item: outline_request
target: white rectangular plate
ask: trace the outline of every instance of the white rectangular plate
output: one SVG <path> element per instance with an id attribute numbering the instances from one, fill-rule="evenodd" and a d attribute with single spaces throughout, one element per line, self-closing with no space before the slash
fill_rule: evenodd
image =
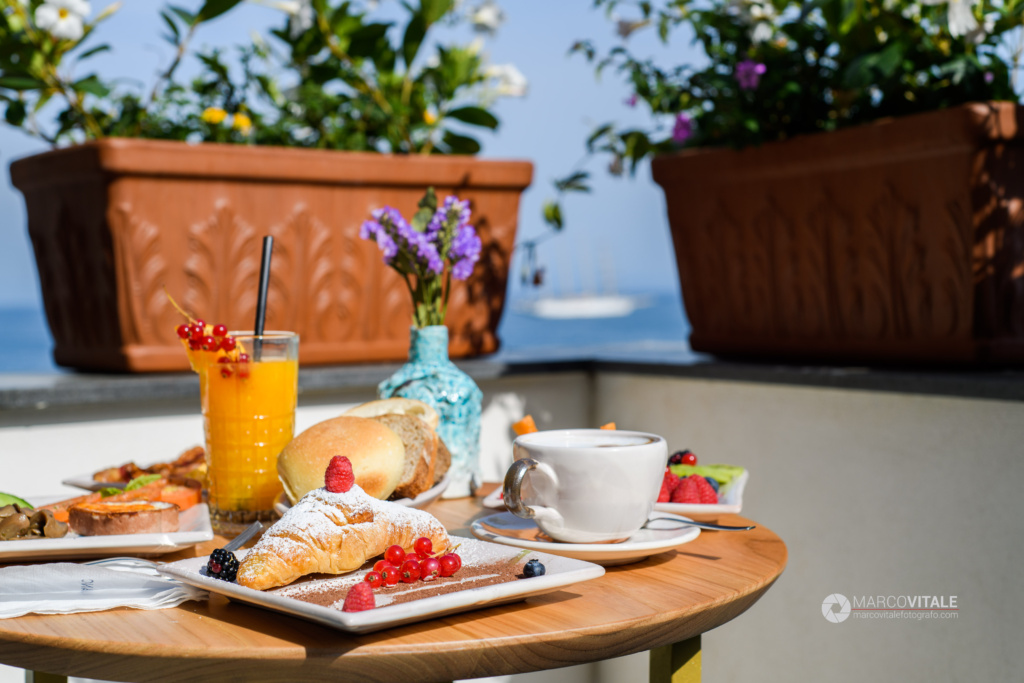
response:
<path id="1" fill-rule="evenodd" d="M 344 612 L 338 609 L 311 604 L 288 596 L 296 587 L 283 587 L 262 592 L 205 576 L 199 572 L 208 562 L 208 557 L 187 559 L 161 566 L 158 570 L 183 582 L 249 604 L 311 621 L 348 632 L 364 633 L 487 606 L 512 602 L 552 591 L 564 586 L 600 577 L 605 571 L 603 567 L 588 562 L 556 556 L 541 552 L 530 552 L 521 561 L 537 558 L 546 566 L 544 576 L 520 579 L 488 586 L 481 586 L 398 604 L 383 605 L 371 610 L 359 612 Z M 473 539 L 452 536 L 452 542 L 461 545 L 458 551 L 463 560 L 463 567 L 510 560 L 521 553 L 519 549 Z M 328 583 L 335 586 L 353 585 L 363 579 L 367 570 L 359 570 L 343 576 L 319 579 L 303 584 L 304 588 Z M 438 581 L 455 581 L 460 577 L 457 573 L 451 577 L 438 579 Z"/>
<path id="2" fill-rule="evenodd" d="M 213 539 L 213 534 L 207 504 L 198 504 L 181 513 L 179 519 L 179 531 L 171 533 L 132 534 L 97 536 L 79 536 L 70 530 L 65 538 L 0 541 L 0 563 L 42 560 L 91 558 L 122 555 L 158 555 L 172 552 Z"/>
<path id="3" fill-rule="evenodd" d="M 745 470 L 727 485 L 722 487 L 719 492 L 719 504 L 655 503 L 654 510 L 683 515 L 737 514 L 741 512 L 743 501 L 743 493 L 749 477 L 749 471 Z"/>

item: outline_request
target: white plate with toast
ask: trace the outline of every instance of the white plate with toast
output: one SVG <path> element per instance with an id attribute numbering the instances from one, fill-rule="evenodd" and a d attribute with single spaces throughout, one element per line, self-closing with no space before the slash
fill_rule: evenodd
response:
<path id="1" fill-rule="evenodd" d="M 399 505 L 418 509 L 422 509 L 432 503 L 440 497 L 448 487 L 450 480 L 450 475 L 446 474 L 435 486 L 420 494 L 414 498 L 403 498 L 391 501 Z M 275 505 L 275 510 L 279 515 L 283 515 L 291 506 L 290 502 L 283 493 L 281 497 Z"/>
<path id="2" fill-rule="evenodd" d="M 376 608 L 359 612 L 342 612 L 340 604 L 347 589 L 362 580 L 372 563 L 357 571 L 337 577 L 317 575 L 284 587 L 261 591 L 205 576 L 207 557 L 191 558 L 158 567 L 160 572 L 184 582 L 250 605 L 279 612 L 352 633 L 365 633 L 474 609 L 520 601 L 573 584 L 602 576 L 605 570 L 596 564 L 539 552 L 523 553 L 516 549 L 473 539 L 453 537 L 452 542 L 460 544 L 458 550 L 464 565 L 455 575 L 429 583 L 397 584 L 395 592 L 427 591 L 444 586 L 448 581 L 447 593 L 387 604 L 388 596 L 395 594 L 384 588 L 374 589 Z M 489 573 L 489 568 L 512 565 L 514 569 L 534 557 L 543 563 L 546 571 L 543 576 L 501 579 L 498 583 L 482 583 L 499 575 Z M 338 594 L 337 607 L 315 604 L 295 597 L 326 590 Z M 475 577 L 467 570 L 475 567 L 484 571 Z"/>
<path id="3" fill-rule="evenodd" d="M 179 514 L 179 532 L 86 536 L 81 536 L 71 531 L 63 538 L 0 541 L 0 563 L 65 559 L 80 559 L 122 555 L 160 555 L 183 549 L 212 539 L 214 535 L 210 522 L 208 506 L 200 503 Z M 53 500 L 29 502 L 47 504 Z"/>

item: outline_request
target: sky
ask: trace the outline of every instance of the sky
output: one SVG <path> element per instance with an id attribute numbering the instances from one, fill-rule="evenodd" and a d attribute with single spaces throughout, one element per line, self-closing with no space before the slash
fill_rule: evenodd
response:
<path id="1" fill-rule="evenodd" d="M 567 55 L 574 40 L 588 38 L 607 48 L 617 43 L 614 23 L 592 7 L 591 0 L 506 0 L 501 4 L 507 19 L 494 37 L 486 38 L 484 50 L 493 64 L 514 63 L 530 82 L 526 97 L 500 100 L 494 109 L 502 124 L 496 133 L 480 135 L 483 158 L 529 159 L 535 165 L 534 183 L 522 197 L 518 239 L 532 239 L 547 231 L 540 216 L 543 202 L 554 195 L 550 181 L 571 171 L 584 156 L 584 140 L 595 127 L 606 122 L 649 126 L 643 107 L 630 108 L 625 103 L 631 92 L 621 78 L 607 71 L 600 82 L 582 56 Z M 563 232 L 540 245 L 538 256 L 548 273 L 542 290 L 520 287 L 518 262 L 513 262 L 510 290 L 511 299 L 586 291 L 678 292 L 678 283 L 662 192 L 651 180 L 648 163 L 641 166 L 635 178 L 614 178 L 605 172 L 609 159 L 597 157 L 590 160 L 593 193 L 568 196 L 563 205 L 567 225 Z M 107 77 L 116 77 L 149 91 L 157 73 L 171 61 L 172 48 L 159 38 L 163 26 L 157 12 L 164 4 L 153 0 L 129 0 L 98 31 L 97 37 L 114 49 L 89 60 L 90 68 Z M 23 198 L 11 185 L 6 171 L 0 191 L 0 308 L 42 308 L 38 280 L 27 230 Z M 201 29 L 196 46 L 223 47 L 246 43 L 254 31 L 263 34 L 284 22 L 281 13 L 271 8 L 247 4 Z M 670 63 L 700 60 L 697 50 L 679 35 L 668 47 L 660 44 L 651 30 L 630 37 L 632 51 Z M 48 145 L 6 125 L 0 128 L 0 160 L 6 168 L 13 159 L 46 150 Z M 467 28 L 439 30 L 433 40 L 467 42 L 471 37 Z M 386 16 L 396 14 L 395 0 L 383 0 L 379 11 Z M 181 0 L 180 5 L 198 10 L 199 0 Z M 186 61 L 180 72 L 187 77 L 194 69 L 194 63 Z M 94 13 L 110 3 L 92 0 Z"/>

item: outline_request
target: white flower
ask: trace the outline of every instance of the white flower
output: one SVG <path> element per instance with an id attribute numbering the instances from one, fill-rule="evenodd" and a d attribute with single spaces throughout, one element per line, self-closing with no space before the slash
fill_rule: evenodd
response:
<path id="1" fill-rule="evenodd" d="M 759 44 L 771 40 L 775 32 L 775 23 L 778 16 L 774 6 L 769 2 L 761 2 L 757 0 L 730 0 L 727 12 L 738 18 L 740 22 L 750 27 L 749 34 L 752 43 Z"/>
<path id="2" fill-rule="evenodd" d="M 491 65 L 483 72 L 486 77 L 497 81 L 494 91 L 497 96 L 522 97 L 527 94 L 528 84 L 526 77 L 512 64 Z"/>
<path id="3" fill-rule="evenodd" d="M 37 27 L 50 33 L 54 38 L 75 41 L 81 39 L 84 33 L 84 18 L 92 11 L 89 2 L 82 0 L 47 0 L 35 11 L 35 22 Z"/>
<path id="4" fill-rule="evenodd" d="M 475 30 L 489 34 L 493 34 L 505 20 L 505 16 L 502 10 L 495 0 L 486 0 L 475 7 L 470 14 L 470 20 Z"/>
<path id="5" fill-rule="evenodd" d="M 931 5 L 936 5 L 948 3 L 947 12 L 949 34 L 954 37 L 965 36 L 978 29 L 978 23 L 973 13 L 973 8 L 979 0 L 921 0 L 922 4 Z"/>
<path id="6" fill-rule="evenodd" d="M 251 2 L 273 8 L 288 14 L 290 19 L 289 37 L 294 40 L 314 25 L 315 15 L 311 0 L 249 0 Z"/>
<path id="7" fill-rule="evenodd" d="M 750 39 L 755 44 L 761 44 L 770 41 L 774 34 L 774 29 L 770 24 L 763 22 L 758 22 L 750 32 Z"/>

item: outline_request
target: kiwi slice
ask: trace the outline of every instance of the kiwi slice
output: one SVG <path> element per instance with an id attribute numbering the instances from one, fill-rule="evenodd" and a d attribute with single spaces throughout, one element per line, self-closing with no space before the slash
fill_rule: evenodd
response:
<path id="1" fill-rule="evenodd" d="M 0 507 L 2 507 L 11 504 L 15 504 L 24 509 L 35 509 L 28 502 L 14 495 L 0 492 Z"/>
<path id="2" fill-rule="evenodd" d="M 687 476 L 694 474 L 715 479 L 721 485 L 727 484 L 737 477 L 742 474 L 745 468 L 737 466 L 720 464 L 704 465 L 684 465 L 680 464 L 670 466 L 671 471 L 678 476 Z"/>

